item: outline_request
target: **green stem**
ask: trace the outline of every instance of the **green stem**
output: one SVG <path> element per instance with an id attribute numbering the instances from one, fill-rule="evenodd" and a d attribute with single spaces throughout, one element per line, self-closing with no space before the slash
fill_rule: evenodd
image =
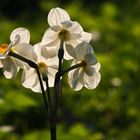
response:
<path id="1" fill-rule="evenodd" d="M 22 61 L 27 63 L 27 64 L 33 68 L 37 68 L 37 64 L 34 62 L 18 54 L 13 52 L 14 51 L 10 51 L 8 55 L 9 55 L 18 59 Z"/>
<path id="2" fill-rule="evenodd" d="M 58 53 L 59 62 L 58 67 L 59 65 L 58 70 L 59 75 L 61 71 L 62 61 L 64 55 L 63 42 L 64 44 L 63 40 L 61 40 L 60 45 L 60 47 Z"/>
<path id="3" fill-rule="evenodd" d="M 52 99 L 50 95 L 50 92 L 49 87 L 48 78 L 46 74 L 43 74 L 42 76 L 44 81 L 45 81 L 47 89 L 48 101 L 49 108 L 50 122 L 50 128 L 51 140 L 56 140 L 56 120 L 54 116 L 54 112 L 52 108 L 52 103 L 51 105 L 52 101 L 51 102 Z"/>
<path id="4" fill-rule="evenodd" d="M 49 107 L 50 109 L 50 104 L 51 106 L 50 101 L 51 99 L 49 87 L 48 78 L 46 74 L 45 74 L 42 76 L 44 81 L 45 81 L 47 89 L 48 102 Z"/>
<path id="5" fill-rule="evenodd" d="M 43 84 L 40 73 L 38 67 L 37 67 L 35 68 L 37 73 L 40 84 L 41 89 L 43 98 L 46 111 L 47 115 L 50 121 L 49 108 L 46 96 Z"/>
<path id="6" fill-rule="evenodd" d="M 63 72 L 62 70 L 60 75 L 63 76 L 65 73 L 77 68 L 84 66 L 85 64 L 86 63 L 82 62 L 78 64 L 76 64 L 68 68 L 63 70 Z"/>

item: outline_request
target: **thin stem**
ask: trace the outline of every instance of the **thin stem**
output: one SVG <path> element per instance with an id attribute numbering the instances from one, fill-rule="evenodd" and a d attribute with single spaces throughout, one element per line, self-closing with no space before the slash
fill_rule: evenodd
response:
<path id="1" fill-rule="evenodd" d="M 58 53 L 59 63 L 58 67 L 59 65 L 58 70 L 59 75 L 61 71 L 62 60 L 64 55 L 63 43 L 65 42 L 62 40 L 61 39 L 59 51 Z"/>
<path id="2" fill-rule="evenodd" d="M 56 125 L 52 120 L 51 124 L 52 124 L 50 129 L 51 131 L 51 140 L 56 140 L 57 139 L 56 134 Z"/>
<path id="3" fill-rule="evenodd" d="M 18 59 L 22 61 L 27 63 L 27 64 L 33 68 L 37 68 L 37 64 L 34 62 L 18 54 L 13 52 L 14 51 L 10 51 L 8 55 L 9 55 Z"/>
<path id="4" fill-rule="evenodd" d="M 51 140 L 56 140 L 56 122 L 53 116 L 54 116 L 51 103 L 51 99 L 49 87 L 48 78 L 44 73 L 43 78 L 44 82 L 45 81 L 47 89 L 48 101 L 49 108 L 50 118 L 50 126 Z"/>
<path id="5" fill-rule="evenodd" d="M 49 108 L 50 110 L 51 108 L 51 102 L 50 104 L 51 100 L 50 91 L 49 87 L 48 78 L 46 74 L 44 75 L 43 76 L 43 80 L 45 81 L 47 89 L 48 104 Z"/>
<path id="6" fill-rule="evenodd" d="M 59 50 L 58 55 L 59 60 L 58 71 L 55 76 L 54 89 L 54 94 L 53 101 L 52 105 L 53 103 L 53 109 L 54 111 L 53 114 L 54 112 L 57 117 L 58 104 L 60 103 L 58 103 L 59 101 L 59 95 L 60 95 L 62 91 L 61 90 L 61 72 L 62 62 L 64 55 L 64 50 L 63 46 L 64 42 L 64 38 L 62 37 L 60 42 L 60 46 Z"/>
<path id="7" fill-rule="evenodd" d="M 45 81 L 47 89 L 47 95 L 48 99 L 49 111 L 51 114 L 51 105 L 52 107 L 51 102 L 51 98 L 49 85 L 48 80 L 48 78 L 46 74 L 43 74 L 43 80 Z"/>
<path id="8" fill-rule="evenodd" d="M 85 64 L 86 63 L 82 62 L 78 64 L 76 64 L 60 72 L 62 73 L 59 75 L 63 76 L 65 73 L 77 68 L 84 66 Z"/>
<path id="9" fill-rule="evenodd" d="M 48 104 L 47 100 L 44 88 L 43 84 L 40 73 L 38 67 L 35 68 L 37 73 L 40 85 L 42 93 L 43 98 L 46 111 L 47 115 L 50 121 L 49 110 Z"/>

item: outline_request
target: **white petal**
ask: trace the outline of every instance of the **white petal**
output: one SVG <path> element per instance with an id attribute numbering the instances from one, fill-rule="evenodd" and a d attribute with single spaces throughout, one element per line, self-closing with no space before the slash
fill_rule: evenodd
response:
<path id="1" fill-rule="evenodd" d="M 86 50 L 87 50 L 85 46 L 83 46 L 83 43 L 81 43 L 77 45 L 75 49 L 75 52 L 77 60 L 82 60 L 80 61 L 84 60 L 84 58 L 86 54 Z"/>
<path id="2" fill-rule="evenodd" d="M 73 70 L 68 73 L 68 82 L 71 88 L 72 88 L 77 91 L 81 89 L 83 86 L 80 82 L 79 74 L 79 70 L 77 69 L 75 70 Z"/>
<path id="3" fill-rule="evenodd" d="M 67 43 L 66 46 L 64 44 L 64 59 L 66 60 L 70 60 L 74 58 L 68 53 L 68 51 L 66 49 Z"/>
<path id="4" fill-rule="evenodd" d="M 41 93 L 41 89 L 39 83 L 38 81 L 38 84 L 30 89 L 34 92 Z"/>
<path id="5" fill-rule="evenodd" d="M 89 76 L 86 74 L 84 74 L 84 79 L 85 81 L 84 86 L 89 89 L 95 89 L 99 83 L 101 78 L 101 76 L 99 72 L 96 72 L 96 74 L 95 72 L 93 76 Z"/>
<path id="6" fill-rule="evenodd" d="M 19 43 L 21 44 L 17 44 L 19 45 L 14 47 L 14 51 L 25 57 L 29 59 L 32 59 L 33 58 L 34 48 L 32 45 L 25 43 Z"/>
<path id="7" fill-rule="evenodd" d="M 58 32 L 61 31 L 61 28 L 57 31 L 54 30 L 52 26 L 51 28 L 47 29 L 44 34 L 43 37 L 43 39 L 48 39 L 46 38 L 52 39 L 53 38 L 57 38 Z"/>
<path id="8" fill-rule="evenodd" d="M 55 75 L 57 71 L 54 69 L 49 67 L 48 70 L 48 77 L 49 87 L 53 87 L 54 85 Z"/>
<path id="9" fill-rule="evenodd" d="M 23 72 L 22 77 L 21 81 L 22 79 L 22 85 L 27 88 L 30 88 L 34 85 L 37 75 L 34 69 L 32 68 L 31 68 L 28 70 L 24 69 Z"/>
<path id="10" fill-rule="evenodd" d="M 81 26 L 78 22 L 72 22 L 72 25 L 68 28 L 67 29 L 70 33 L 79 34 L 81 34 L 83 32 L 83 28 Z"/>
<path id="11" fill-rule="evenodd" d="M 35 53 L 34 51 L 34 47 L 26 43 L 18 43 L 13 49 L 13 51 L 26 58 L 33 61 Z M 15 59 L 15 60 L 17 64 L 20 68 L 24 68 L 22 67 L 26 65 L 27 67 L 27 63 L 22 61 L 18 59 Z"/>
<path id="12" fill-rule="evenodd" d="M 80 42 L 81 34 L 69 33 L 68 39 L 64 42 L 67 44 L 70 44 L 71 45 L 75 48 L 81 41 Z"/>
<path id="13" fill-rule="evenodd" d="M 49 28 L 44 34 L 42 39 L 41 44 L 42 46 L 45 45 L 48 47 L 54 47 L 59 43 L 58 32 L 56 32 L 54 31 Z"/>
<path id="14" fill-rule="evenodd" d="M 79 80 L 80 82 L 83 78 L 84 72 L 82 68 L 79 68 Z"/>
<path id="15" fill-rule="evenodd" d="M 34 45 L 34 50 L 38 58 L 39 57 L 41 56 L 41 43 L 38 43 Z"/>
<path id="16" fill-rule="evenodd" d="M 15 59 L 15 62 L 19 68 L 23 69 L 25 65 L 26 68 L 28 65 L 28 64 L 18 59 Z"/>
<path id="17" fill-rule="evenodd" d="M 80 40 L 83 41 L 89 42 L 92 38 L 92 34 L 87 32 L 82 32 L 81 36 L 82 36 Z"/>
<path id="18" fill-rule="evenodd" d="M 53 26 L 49 27 L 51 28 L 48 28 L 55 32 L 57 32 L 61 31 L 61 26 L 57 25 Z"/>
<path id="19" fill-rule="evenodd" d="M 35 80 L 35 82 L 33 86 L 31 88 L 32 91 L 40 93 L 43 92 L 41 90 L 40 83 L 38 79 L 38 75 Z M 46 85 L 44 81 L 42 81 L 43 83 L 44 90 L 46 90 Z"/>
<path id="20" fill-rule="evenodd" d="M 79 41 L 81 37 L 81 34 L 71 33 L 70 32 L 70 36 L 68 41 L 71 40 L 78 40 L 80 44 L 80 41 Z M 76 45 L 76 44 L 75 43 L 75 45 Z"/>
<path id="21" fill-rule="evenodd" d="M 65 44 L 69 44 L 73 46 L 74 48 L 80 43 L 79 39 L 74 39 L 70 38 L 70 40 L 67 40 L 66 39 Z"/>
<path id="22" fill-rule="evenodd" d="M 85 54 L 92 53 L 93 53 L 93 50 L 90 44 L 86 42 L 81 42 L 83 43 L 78 44 L 75 49 L 76 57 L 78 60 L 84 60 L 84 57 L 87 55 Z"/>
<path id="23" fill-rule="evenodd" d="M 41 46 L 41 55 L 46 59 L 51 58 L 55 59 L 55 57 L 56 57 L 58 53 L 58 49 L 54 48 L 48 48 L 45 46 Z"/>
<path id="24" fill-rule="evenodd" d="M 31 88 L 32 91 L 35 92 L 40 92 L 41 93 L 40 83 L 39 82 L 38 77 L 36 77 L 35 82 L 35 83 Z"/>
<path id="25" fill-rule="evenodd" d="M 46 65 L 50 67 L 51 66 L 59 67 L 58 66 L 59 61 L 57 56 L 52 58 L 47 59 L 46 63 L 48 64 Z"/>
<path id="26" fill-rule="evenodd" d="M 48 15 L 48 22 L 50 26 L 53 26 L 58 25 L 67 20 L 70 20 L 70 18 L 68 14 L 64 9 L 58 8 L 55 8 L 51 9 L 51 10 Z"/>
<path id="27" fill-rule="evenodd" d="M 59 38 L 56 38 L 56 40 L 51 40 L 51 43 L 50 41 L 49 43 L 50 40 L 48 42 L 48 43 L 44 44 L 44 43 L 42 44 L 46 45 L 47 48 L 49 48 L 53 47 L 57 49 L 58 47 L 59 49 L 60 44 L 59 46 L 60 42 Z"/>
<path id="28" fill-rule="evenodd" d="M 25 28 L 24 28 L 18 27 L 20 28 L 16 28 L 12 33 L 11 32 L 10 39 L 12 43 L 15 39 L 16 35 L 19 35 L 20 37 L 20 42 L 22 42 L 29 43 L 30 39 L 30 35 L 29 31 Z"/>
<path id="29" fill-rule="evenodd" d="M 92 76 L 95 72 L 95 69 L 87 65 L 86 67 L 86 71 L 84 71 L 88 76 Z"/>
<path id="30" fill-rule="evenodd" d="M 69 20 L 65 21 L 61 23 L 62 28 L 67 30 L 67 28 L 70 28 L 73 24 L 73 22 Z"/>
<path id="31" fill-rule="evenodd" d="M 95 65 L 97 63 L 97 59 L 96 59 L 95 55 L 94 55 L 90 53 L 89 53 L 85 55 L 84 59 L 88 65 Z"/>
<path id="32" fill-rule="evenodd" d="M 69 55 L 73 58 L 77 58 L 76 57 L 75 51 L 72 45 L 68 44 L 65 45 L 66 51 L 63 52 L 66 52 L 67 51 Z"/>
<path id="33" fill-rule="evenodd" d="M 91 66 L 91 67 L 95 69 L 96 73 L 97 72 L 99 71 L 101 66 L 100 63 L 96 63 L 95 65 Z"/>
<path id="34" fill-rule="evenodd" d="M 34 61 L 41 62 L 42 61 L 43 63 L 46 59 L 42 56 L 42 51 L 41 53 L 42 49 L 41 51 L 42 48 L 41 43 L 38 43 L 34 45 L 34 50 L 36 54 L 36 60 Z"/>
<path id="35" fill-rule="evenodd" d="M 54 66 L 52 63 L 52 65 L 48 67 L 48 71 L 53 75 L 55 75 L 58 70 L 58 65 L 54 64 Z"/>
<path id="36" fill-rule="evenodd" d="M 87 53 L 95 54 L 94 53 L 94 51 L 92 46 L 90 46 L 92 45 L 86 42 L 83 42 L 83 43 L 87 48 Z"/>
<path id="37" fill-rule="evenodd" d="M 33 92 L 37 92 L 41 93 L 41 90 L 39 80 L 36 85 L 31 88 Z"/>
<path id="38" fill-rule="evenodd" d="M 7 58 L 3 61 L 3 70 L 4 74 L 7 79 L 15 78 L 17 75 L 19 69 L 17 65 L 16 65 L 14 61 L 11 61 L 13 60 L 9 57 Z"/>

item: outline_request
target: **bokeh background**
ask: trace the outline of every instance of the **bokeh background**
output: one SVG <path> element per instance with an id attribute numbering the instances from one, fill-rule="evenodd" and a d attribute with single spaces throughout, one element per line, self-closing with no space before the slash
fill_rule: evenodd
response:
<path id="1" fill-rule="evenodd" d="M 9 38 L 11 31 L 17 27 L 25 27 L 29 29 L 31 34 L 31 44 L 35 44 L 41 40 L 43 34 L 48 27 L 47 20 L 47 15 L 51 8 L 58 7 L 58 6 L 67 10 L 70 15 L 72 20 L 76 20 L 83 26 L 84 30 L 92 33 L 93 37 L 91 43 L 95 51 L 96 56 L 101 65 L 101 72 L 102 78 L 98 87 L 94 90 L 81 89 L 78 93 L 71 89 L 67 83 L 67 76 L 64 77 L 63 82 L 63 95 L 61 100 L 61 104 L 58 115 L 58 136 L 59 140 L 140 140 L 140 66 L 139 68 L 140 61 L 140 0 L 126 0 L 128 1 L 119 0 L 55 0 L 4 0 L 0 2 L 0 44 L 5 43 L 9 43 Z M 29 90 L 22 87 L 20 80 L 21 72 L 16 79 L 8 80 L 3 75 L 2 70 L 0 70 L 0 140 L 49 140 L 49 133 L 48 124 L 45 116 L 45 112 L 41 94 L 36 94 Z"/>

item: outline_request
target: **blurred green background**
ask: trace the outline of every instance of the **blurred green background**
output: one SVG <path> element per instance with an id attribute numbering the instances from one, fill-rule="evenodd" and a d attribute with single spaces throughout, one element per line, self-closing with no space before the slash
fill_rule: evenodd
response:
<path id="1" fill-rule="evenodd" d="M 11 31 L 17 27 L 25 27 L 29 29 L 31 34 L 31 43 L 34 44 L 40 41 L 43 34 L 48 27 L 47 20 L 47 15 L 51 8 L 58 7 L 58 6 L 67 10 L 70 15 L 72 20 L 76 20 L 83 26 L 84 30 L 92 33 L 93 37 L 91 42 L 95 51 L 96 56 L 101 65 L 101 72 L 102 78 L 98 87 L 94 90 L 81 89 L 78 93 L 71 89 L 67 83 L 67 76 L 64 77 L 63 84 L 63 94 L 58 115 L 58 136 L 59 140 L 140 140 L 140 76 L 140 66 L 139 68 L 140 60 L 140 0 L 129 0 L 125 1 L 121 0 L 59 0 L 9 0 L 3 0 L 0 4 L 0 44 L 5 43 L 9 43 L 9 38 Z M 2 70 L 0 70 L 0 140 L 49 140 L 49 131 L 48 124 L 45 118 L 45 114 L 43 102 L 41 94 L 36 94 L 29 90 L 22 87 L 20 80 L 21 72 L 15 80 L 7 80 L 3 75 Z"/>

